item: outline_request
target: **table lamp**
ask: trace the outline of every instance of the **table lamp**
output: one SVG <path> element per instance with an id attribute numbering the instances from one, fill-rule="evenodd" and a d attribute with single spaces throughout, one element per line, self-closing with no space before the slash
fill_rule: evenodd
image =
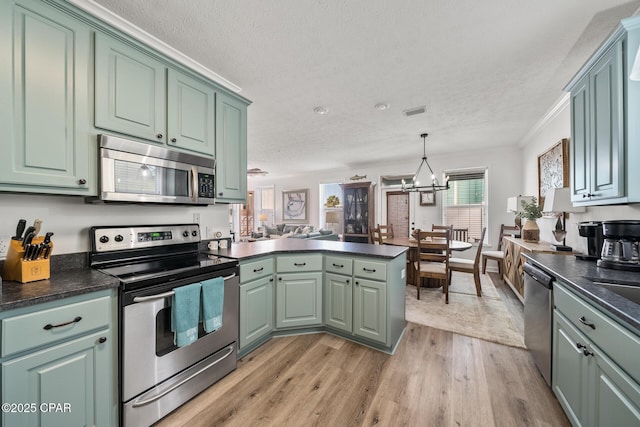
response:
<path id="1" fill-rule="evenodd" d="M 566 213 L 577 212 L 585 212 L 585 207 L 574 207 L 571 202 L 571 195 L 569 186 L 562 188 L 554 188 L 547 191 L 543 208 L 543 212 L 549 212 L 554 213 L 557 218 L 555 228 L 552 232 L 556 241 L 562 241 L 562 244 L 552 244 L 551 249 L 559 251 L 572 251 L 571 247 L 566 245 Z"/>
<path id="2" fill-rule="evenodd" d="M 534 196 L 524 196 L 518 195 L 520 196 L 515 196 L 507 198 L 507 212 L 516 214 L 522 211 L 522 202 L 529 203 L 533 200 Z M 516 215 L 515 218 L 515 225 L 521 230 L 521 218 Z"/>
<path id="3" fill-rule="evenodd" d="M 327 212 L 326 213 L 326 218 L 325 220 L 326 224 L 338 224 L 340 221 L 341 212 L 333 211 L 329 211 Z M 332 226 L 331 228 L 333 232 L 334 231 Z"/>
<path id="4" fill-rule="evenodd" d="M 268 217 L 268 215 L 264 213 L 260 213 L 258 216 L 258 220 L 261 222 L 262 226 L 263 237 L 267 236 L 266 235 L 266 231 L 265 222 L 267 221 Z"/>

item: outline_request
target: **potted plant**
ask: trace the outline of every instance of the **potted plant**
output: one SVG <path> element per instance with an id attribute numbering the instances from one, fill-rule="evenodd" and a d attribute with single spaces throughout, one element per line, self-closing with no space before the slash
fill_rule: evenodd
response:
<path id="1" fill-rule="evenodd" d="M 330 208 L 334 208 L 340 205 L 340 201 L 339 197 L 335 196 L 336 195 L 332 195 L 328 197 L 325 203 L 325 207 Z"/>
<path id="2" fill-rule="evenodd" d="M 537 200 L 534 196 L 529 204 L 524 200 L 522 200 L 521 205 L 522 209 L 515 215 L 520 218 L 524 218 L 526 221 L 521 230 L 521 236 L 524 241 L 533 242 L 538 242 L 540 231 L 536 221 L 537 219 L 542 217 L 542 212 L 540 207 L 537 202 Z"/>

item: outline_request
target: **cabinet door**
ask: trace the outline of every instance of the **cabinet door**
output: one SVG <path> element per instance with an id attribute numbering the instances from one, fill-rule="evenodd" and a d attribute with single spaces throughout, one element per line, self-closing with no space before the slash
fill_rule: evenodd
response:
<path id="1" fill-rule="evenodd" d="M 215 186 L 217 200 L 223 202 L 244 202 L 246 198 L 247 188 L 247 105 L 221 93 L 216 93 L 216 140 L 215 144 L 216 166 Z"/>
<path id="2" fill-rule="evenodd" d="M 590 133 L 591 139 L 591 196 L 590 200 L 620 197 L 624 195 L 624 176 L 625 164 L 624 160 L 622 110 L 623 95 L 621 74 L 622 70 L 622 41 L 613 46 L 596 64 L 590 74 L 591 97 L 590 102 L 591 129 Z"/>
<path id="3" fill-rule="evenodd" d="M 330 273 L 325 273 L 325 325 L 351 333 L 352 331 L 352 302 L 353 296 L 351 283 L 352 281 L 351 276 L 347 276 Z"/>
<path id="4" fill-rule="evenodd" d="M 104 330 L 81 338 L 9 361 L 2 364 L 2 403 L 33 403 L 37 405 L 35 412 L 3 412 L 3 426 L 44 426 L 49 427 L 62 426 L 105 426 L 116 425 L 114 391 L 114 355 L 110 330 Z M 49 403 L 57 405 L 49 407 Z"/>
<path id="5" fill-rule="evenodd" d="M 186 75 L 173 70 L 168 69 L 167 108 L 168 144 L 177 147 L 205 154 L 213 157 L 215 152 L 215 92 L 213 88 Z"/>
<path id="6" fill-rule="evenodd" d="M 270 333 L 273 329 L 274 320 L 273 311 L 274 304 L 273 303 L 273 276 L 269 277 L 263 277 L 240 286 L 240 349 L 241 349 Z"/>
<path id="7" fill-rule="evenodd" d="M 586 421 L 588 408 L 587 403 L 589 383 L 588 366 L 588 358 L 583 354 L 583 350 L 577 347 L 589 344 L 588 340 L 573 328 L 558 311 L 554 309 L 553 322 L 552 389 L 573 426 L 588 425 Z"/>
<path id="8" fill-rule="evenodd" d="M 65 194 L 94 194 L 96 190 L 95 173 L 90 176 L 91 165 L 95 165 L 90 147 L 96 141 L 87 134 L 90 121 L 88 113 L 89 85 L 90 32 L 89 27 L 38 1 L 24 0 L 16 2 L 2 2 L 0 13 L 3 56 L 0 79 L 1 96 L 0 107 L 0 124 L 5 136 L 0 143 L 0 184 L 2 188 L 14 191 L 36 191 Z"/>
<path id="9" fill-rule="evenodd" d="M 278 274 L 278 278 L 276 286 L 276 328 L 282 328 L 319 325 L 322 324 L 322 272 L 316 272 L 314 273 L 290 273 Z"/>
<path id="10" fill-rule="evenodd" d="M 166 142 L 166 88 L 165 65 L 132 46 L 111 38 L 98 32 L 95 37 L 95 127 L 102 128 L 153 141 Z"/>
<path id="11" fill-rule="evenodd" d="M 589 92 L 589 75 L 583 77 L 572 91 L 570 96 L 571 108 L 571 132 L 572 136 L 570 153 L 571 175 L 572 201 L 584 201 L 590 190 L 590 164 L 589 145 L 590 126 L 589 101 L 590 97 Z"/>
<path id="12" fill-rule="evenodd" d="M 387 336 L 386 283 L 364 279 L 355 278 L 353 314 L 353 334 L 386 344 Z"/>
<path id="13" fill-rule="evenodd" d="M 640 426 L 640 386 L 632 379 L 618 366 L 604 355 L 598 348 L 592 348 L 593 355 L 591 362 L 593 369 L 593 382 L 591 386 L 592 394 L 590 407 L 591 411 L 590 415 L 591 425 L 598 426 Z"/>

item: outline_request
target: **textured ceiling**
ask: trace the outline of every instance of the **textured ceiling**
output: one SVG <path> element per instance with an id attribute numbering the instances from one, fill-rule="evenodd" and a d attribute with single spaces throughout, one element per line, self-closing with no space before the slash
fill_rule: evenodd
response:
<path id="1" fill-rule="evenodd" d="M 640 6 L 640 1 L 596 0 L 540 0 L 536 1 L 502 0 L 403 0 L 399 1 L 377 0 L 94 0 L 242 88 L 241 94 L 253 101 L 248 116 L 249 167 L 259 167 L 275 175 L 294 175 L 329 169 L 355 169 L 360 165 L 390 160 L 415 159 L 422 152 L 420 133 L 428 131 L 427 154 L 441 154 L 518 144 L 562 94 L 562 88 L 614 28 L 620 19 L 632 15 Z M 406 118 L 401 111 L 426 104 L 427 113 Z M 314 114 L 313 108 L 321 105 L 329 109 L 326 115 Z M 373 107 L 380 102 L 391 106 L 382 112 Z"/>

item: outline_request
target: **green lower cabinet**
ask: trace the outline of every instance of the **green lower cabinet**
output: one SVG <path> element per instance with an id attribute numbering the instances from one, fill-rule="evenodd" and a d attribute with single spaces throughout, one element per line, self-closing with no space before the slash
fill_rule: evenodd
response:
<path id="1" fill-rule="evenodd" d="M 327 326 L 351 333 L 353 329 L 352 318 L 353 309 L 352 308 L 353 295 L 352 288 L 352 277 L 330 273 L 325 273 L 325 323 Z"/>
<path id="2" fill-rule="evenodd" d="M 62 344 L 2 363 L 2 404 L 16 404 L 16 412 L 3 410 L 3 426 L 41 426 L 45 427 L 90 426 L 105 426 L 116 425 L 110 401 L 114 402 L 113 383 L 113 339 L 111 330 L 107 329 Z M 28 411 L 23 410 L 29 404 Z"/>
<path id="3" fill-rule="evenodd" d="M 386 290 L 387 286 L 386 282 L 381 282 L 356 277 L 354 278 L 353 331 L 354 334 L 382 343 L 387 343 L 387 305 Z"/>
<path id="4" fill-rule="evenodd" d="M 0 69 L 0 125 L 4 135 L 0 144 L 0 190 L 62 194 L 93 195 L 97 190 L 95 167 L 97 158 L 95 137 L 90 132 L 89 101 L 91 97 L 90 83 L 91 33 L 89 26 L 38 0 L 1 1 L 0 10 L 0 49 L 3 53 Z"/>
<path id="5" fill-rule="evenodd" d="M 322 313 L 322 272 L 306 272 L 302 273 L 280 273 L 277 275 L 276 292 L 276 328 L 282 328 L 322 325 L 323 320 Z"/>
<path id="6" fill-rule="evenodd" d="M 553 361 L 552 389 L 573 426 L 640 426 L 640 385 L 583 334 L 558 310 L 554 310 Z"/>
<path id="7" fill-rule="evenodd" d="M 269 276 L 254 280 L 240 286 L 240 349 L 246 348 L 249 345 L 270 334 L 274 327 L 274 295 L 273 276 Z"/>

